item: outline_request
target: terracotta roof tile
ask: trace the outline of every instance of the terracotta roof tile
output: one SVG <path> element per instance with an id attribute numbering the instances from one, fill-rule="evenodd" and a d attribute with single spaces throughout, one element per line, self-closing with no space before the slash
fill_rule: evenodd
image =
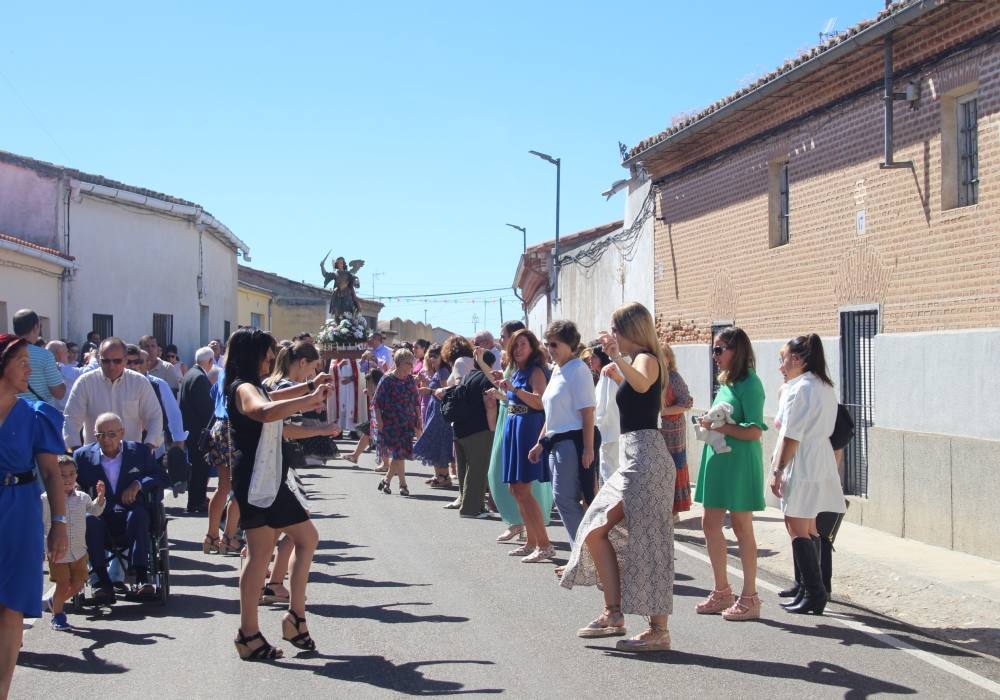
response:
<path id="1" fill-rule="evenodd" d="M 56 249 L 42 246 L 27 240 L 6 234 L 0 232 L 0 240 L 11 242 L 34 250 L 52 255 L 70 261 L 74 261 L 77 259 L 74 256 L 68 255 Z"/>
<path id="2" fill-rule="evenodd" d="M 657 134 L 641 141 L 635 146 L 628 150 L 627 158 L 631 158 L 728 105 L 738 99 L 760 88 L 858 34 L 862 31 L 921 0 L 899 0 L 879 12 L 876 17 L 864 20 L 792 59 L 788 59 L 779 67 L 756 80 L 752 83 L 717 101 L 693 115 L 686 118 Z"/>

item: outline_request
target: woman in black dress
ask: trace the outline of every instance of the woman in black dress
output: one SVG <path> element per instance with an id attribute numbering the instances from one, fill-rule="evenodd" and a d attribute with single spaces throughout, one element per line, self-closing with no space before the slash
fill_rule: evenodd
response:
<path id="1" fill-rule="evenodd" d="M 260 633 L 258 621 L 258 601 L 277 534 L 283 532 L 295 544 L 291 564 L 289 609 L 282 621 L 283 638 L 298 648 L 313 652 L 316 648 L 305 624 L 305 590 L 312 559 L 318 540 L 318 534 L 307 513 L 287 483 L 288 473 L 280 460 L 283 419 L 300 412 L 318 408 L 325 403 L 328 390 L 327 376 L 268 394 L 260 382 L 269 375 L 275 356 L 275 340 L 260 329 L 241 328 L 232 335 L 227 346 L 225 374 L 225 392 L 234 445 L 232 480 L 233 495 L 240 507 L 240 523 L 246 534 L 248 555 L 240 579 L 241 624 L 235 644 L 240 657 L 245 660 L 280 659 L 282 652 L 268 643 Z"/>

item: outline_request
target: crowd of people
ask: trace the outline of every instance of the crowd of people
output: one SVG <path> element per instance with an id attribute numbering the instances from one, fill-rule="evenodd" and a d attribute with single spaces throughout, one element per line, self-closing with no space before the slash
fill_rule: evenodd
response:
<path id="1" fill-rule="evenodd" d="M 356 463 L 367 448 L 375 452 L 378 491 L 409 497 L 405 461 L 418 460 L 435 471 L 424 486 L 458 492 L 445 506 L 464 518 L 485 519 L 497 513 L 505 526 L 496 541 L 517 545 L 507 551 L 525 564 L 552 561 L 556 553 L 547 528 L 555 510 L 571 546 L 568 562 L 555 570 L 563 587 L 599 585 L 605 598 L 602 613 L 576 633 L 585 638 L 626 635 L 624 614 L 646 615 L 647 628 L 616 646 L 630 652 L 669 650 L 668 616 L 673 612 L 674 522 L 692 503 L 685 416 L 694 403 L 670 347 L 658 338 L 650 311 L 635 302 L 615 310 L 607 331 L 586 345 L 572 320 L 554 321 L 539 338 L 517 320 L 503 324 L 498 343 L 490 333 L 452 337 L 439 346 L 423 340 L 390 349 L 376 332 L 363 356 L 344 355 L 325 365 L 309 333 L 279 342 L 262 330 L 247 327 L 197 350 L 188 369 L 172 345 L 162 349 L 152 335 L 132 343 L 91 333 L 80 347 L 68 341 L 40 342 L 38 314 L 26 309 L 14 315 L 14 334 L 0 335 L 0 528 L 35 535 L 4 539 L 0 552 L 0 682 L 6 693 L 16 660 L 23 618 L 50 611 L 53 629 L 70 629 L 64 606 L 90 579 L 96 605 L 115 602 L 105 551 L 112 535 L 126 541 L 133 596 L 140 600 L 156 593 L 147 578 L 150 495 L 166 489 L 187 493 L 186 514 L 208 518 L 203 553 L 242 555 L 237 653 L 246 660 L 276 659 L 283 653 L 264 638 L 256 613 L 260 603 L 286 604 L 281 637 L 301 650 L 316 650 L 306 622 L 306 586 L 318 538 L 296 470 L 337 457 Z M 724 447 L 703 446 L 694 499 L 704 507 L 702 525 L 715 580 L 713 590 L 695 609 L 734 622 L 760 617 L 752 513 L 764 509 L 763 395 L 750 338 L 735 326 L 717 333 L 712 346 L 720 387 L 712 405 L 726 405 L 731 420 L 719 427 L 703 416 L 695 421 L 722 434 Z M 766 484 L 781 501 L 795 561 L 795 585 L 783 592 L 792 613 L 822 613 L 830 592 L 832 533 L 844 508 L 835 451 L 838 405 L 817 335 L 795 337 L 781 351 L 782 388 L 774 426 L 780 433 Z M 728 583 L 724 523 L 727 513 L 739 546 L 744 586 L 737 597 Z M 39 601 L 37 564 L 46 551 L 53 588 Z M 357 439 L 353 453 L 341 455 L 333 437 Z M 210 475 L 219 478 L 212 499 L 207 499 Z"/>

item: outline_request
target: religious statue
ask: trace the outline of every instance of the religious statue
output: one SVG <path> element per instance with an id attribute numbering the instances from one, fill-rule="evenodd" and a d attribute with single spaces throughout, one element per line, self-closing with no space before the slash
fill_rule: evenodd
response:
<path id="1" fill-rule="evenodd" d="M 344 257 L 336 257 L 333 270 L 328 272 L 324 265 L 332 251 L 329 251 L 320 263 L 320 267 L 324 278 L 324 288 L 334 281 L 334 285 L 329 306 L 329 312 L 331 316 L 338 319 L 347 314 L 357 315 L 360 311 L 359 305 L 355 291 L 361 284 L 356 274 L 364 264 L 364 260 L 351 260 L 349 267 Z"/>

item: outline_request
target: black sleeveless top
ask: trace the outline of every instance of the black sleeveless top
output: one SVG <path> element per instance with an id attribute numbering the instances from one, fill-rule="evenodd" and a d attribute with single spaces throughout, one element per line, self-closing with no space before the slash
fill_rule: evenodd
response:
<path id="1" fill-rule="evenodd" d="M 638 430 L 651 429 L 658 429 L 661 404 L 661 396 L 662 376 L 659 376 L 654 384 L 645 393 L 638 393 L 627 380 L 622 382 L 616 394 L 616 401 L 620 414 L 620 430 L 622 434 Z M 652 353 L 642 352 L 638 354 L 652 355 Z"/>

